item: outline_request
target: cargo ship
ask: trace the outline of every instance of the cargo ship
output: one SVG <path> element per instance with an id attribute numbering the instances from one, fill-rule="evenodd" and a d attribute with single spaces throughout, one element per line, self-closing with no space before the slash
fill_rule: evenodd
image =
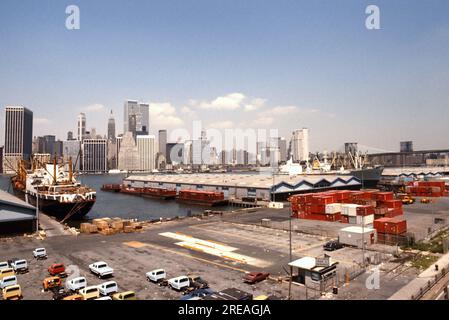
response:
<path id="1" fill-rule="evenodd" d="M 195 190 L 180 190 L 176 199 L 178 201 L 184 203 L 196 205 L 209 206 L 219 206 L 228 204 L 228 200 L 224 198 L 224 193 L 222 192 L 203 191 Z"/>
<path id="2" fill-rule="evenodd" d="M 33 161 L 32 169 L 29 173 L 25 168 L 23 162 L 19 164 L 19 168 L 16 175 L 11 178 L 11 182 L 14 194 L 21 199 L 34 206 L 38 206 L 40 211 L 46 214 L 53 216 L 59 220 L 63 221 L 70 220 L 80 220 L 89 213 L 96 201 L 96 191 L 88 186 L 82 184 L 76 180 L 73 174 L 71 161 L 67 164 L 57 164 L 55 159 L 52 163 L 41 164 L 36 161 Z"/>

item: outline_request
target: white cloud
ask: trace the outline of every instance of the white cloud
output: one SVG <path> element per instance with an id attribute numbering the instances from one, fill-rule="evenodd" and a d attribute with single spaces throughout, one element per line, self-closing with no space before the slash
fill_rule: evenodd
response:
<path id="1" fill-rule="evenodd" d="M 261 113 L 260 116 L 263 117 L 274 117 L 278 116 L 291 115 L 293 116 L 298 111 L 298 107 L 294 106 L 278 106 L 268 110 L 267 110 Z"/>
<path id="2" fill-rule="evenodd" d="M 265 105 L 266 99 L 258 98 L 256 98 L 251 100 L 250 104 L 245 105 L 244 107 L 245 111 L 254 111 L 259 109 Z"/>
<path id="3" fill-rule="evenodd" d="M 34 118 L 33 121 L 34 124 L 39 125 L 45 125 L 51 123 L 51 121 L 49 119 L 45 118 Z"/>
<path id="4" fill-rule="evenodd" d="M 87 112 L 101 112 L 105 110 L 106 109 L 104 105 L 102 104 L 94 104 L 81 108 L 82 111 Z"/>
<path id="5" fill-rule="evenodd" d="M 243 102 L 246 98 L 244 94 L 240 93 L 232 93 L 225 96 L 218 97 L 211 101 L 206 101 L 198 102 L 195 100 L 190 100 L 191 105 L 195 105 L 199 108 L 203 109 L 222 110 L 235 110 L 241 108 Z"/>
<path id="6" fill-rule="evenodd" d="M 270 125 L 274 123 L 274 118 L 270 117 L 263 116 L 265 117 L 260 117 L 252 121 L 252 125 L 255 126 L 266 126 Z"/>
<path id="7" fill-rule="evenodd" d="M 176 108 L 166 101 L 165 103 L 150 103 L 149 105 L 150 121 L 159 127 L 172 127 L 181 125 L 185 122 L 176 115 Z"/>

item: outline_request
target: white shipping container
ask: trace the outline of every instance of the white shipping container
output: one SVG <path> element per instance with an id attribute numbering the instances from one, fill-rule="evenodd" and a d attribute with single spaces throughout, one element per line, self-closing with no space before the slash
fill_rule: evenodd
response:
<path id="1" fill-rule="evenodd" d="M 339 203 L 332 203 L 334 204 L 330 204 L 326 205 L 325 209 L 325 213 L 328 214 L 335 214 L 341 212 L 341 204 Z"/>
<path id="2" fill-rule="evenodd" d="M 362 247 L 363 241 L 367 245 L 371 244 L 376 242 L 377 238 L 377 234 L 375 229 L 369 228 L 364 228 L 357 226 L 352 226 L 344 228 L 339 231 L 339 242 L 346 245 L 354 246 L 358 247 Z"/>
<path id="3" fill-rule="evenodd" d="M 342 214 L 344 215 L 351 216 L 357 216 L 357 207 L 359 207 L 362 205 L 352 204 L 342 204 L 341 206 L 342 210 Z"/>
<path id="4" fill-rule="evenodd" d="M 362 222 L 364 226 L 369 225 L 373 224 L 374 220 L 374 215 L 368 215 L 366 216 L 357 216 L 356 219 L 356 224 L 358 225 L 362 225 Z"/>

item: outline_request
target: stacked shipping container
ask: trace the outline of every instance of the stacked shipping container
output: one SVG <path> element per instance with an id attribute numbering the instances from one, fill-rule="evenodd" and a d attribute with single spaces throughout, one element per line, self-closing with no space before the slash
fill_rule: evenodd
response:
<path id="1" fill-rule="evenodd" d="M 440 197 L 449 195 L 448 191 L 449 186 L 446 186 L 444 181 L 417 181 L 413 182 L 410 182 L 408 186 L 406 186 L 406 193 L 407 193 L 413 196 L 422 197 Z"/>

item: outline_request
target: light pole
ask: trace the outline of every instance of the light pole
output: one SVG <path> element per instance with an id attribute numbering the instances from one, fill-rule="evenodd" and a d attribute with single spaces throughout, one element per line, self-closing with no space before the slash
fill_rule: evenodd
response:
<path id="1" fill-rule="evenodd" d="M 39 233 L 39 199 L 38 188 L 36 185 L 36 232 Z"/>

